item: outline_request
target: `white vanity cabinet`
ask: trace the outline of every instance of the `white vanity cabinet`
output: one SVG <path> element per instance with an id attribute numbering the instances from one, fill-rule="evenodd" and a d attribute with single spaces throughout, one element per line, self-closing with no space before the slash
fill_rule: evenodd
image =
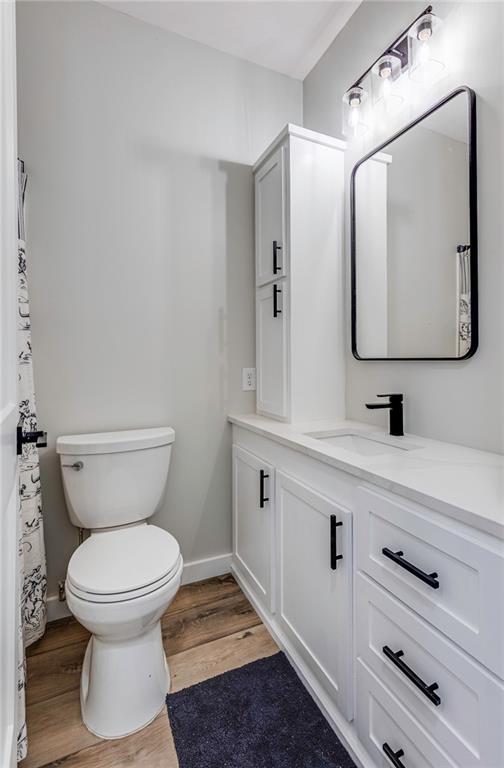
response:
<path id="1" fill-rule="evenodd" d="M 235 562 L 242 571 L 260 603 L 270 611 L 274 610 L 272 582 L 272 566 L 274 519 L 274 489 L 275 475 L 273 466 L 240 446 L 233 445 L 233 550 Z"/>
<path id="2" fill-rule="evenodd" d="M 353 713 L 352 667 L 349 661 L 352 656 L 352 517 L 345 502 L 349 500 L 335 472 L 266 440 L 260 440 L 243 430 L 236 430 L 233 437 L 233 518 L 234 522 L 233 569 L 240 583 L 273 632 L 292 657 L 299 661 L 314 689 L 334 705 L 346 720 L 351 720 Z M 259 502 L 261 497 L 260 471 L 267 472 L 265 491 L 268 499 L 261 510 Z M 342 503 L 336 502 L 335 497 L 345 496 Z"/>
<path id="3" fill-rule="evenodd" d="M 277 149 L 273 150 L 255 173 L 255 205 L 256 227 L 256 285 L 260 286 L 273 280 L 277 280 L 285 276 L 286 272 L 287 246 L 286 229 L 287 201 L 286 197 L 287 185 L 285 166 L 286 144 L 282 144 Z"/>
<path id="4" fill-rule="evenodd" d="M 285 421 L 322 418 L 327 416 L 342 417 L 344 408 L 344 360 L 342 267 L 344 156 L 345 142 L 289 124 L 255 164 L 256 327 L 257 412 Z"/>
<path id="5" fill-rule="evenodd" d="M 256 298 L 256 322 L 258 343 L 257 348 L 256 366 L 257 370 L 257 398 L 263 410 L 282 418 L 287 418 L 289 398 L 288 393 L 288 316 L 289 310 L 287 281 L 283 280 L 261 286 L 257 289 Z"/>
<path id="6" fill-rule="evenodd" d="M 289 426 L 255 416 L 231 417 L 233 424 L 235 548 L 233 554 L 233 571 L 359 768 L 504 768 L 504 534 L 487 530 L 500 518 L 495 512 L 471 525 L 460 518 L 469 513 L 431 494 L 423 505 L 416 490 L 405 485 L 406 462 L 401 458 L 401 486 L 383 482 L 376 462 L 376 485 L 349 461 L 347 450 L 340 457 Z M 259 470 L 264 469 L 271 476 L 269 516 L 263 517 L 257 507 Z M 479 451 L 474 457 L 453 446 L 457 466 L 485 461 Z M 428 451 L 443 452 L 426 443 L 422 476 L 432 462 Z M 412 460 L 415 480 L 419 477 L 417 459 Z M 489 472 L 482 474 L 483 497 Z M 489 467 L 497 460 L 489 454 Z"/>
<path id="7" fill-rule="evenodd" d="M 347 661 L 351 657 L 350 630 L 352 618 L 351 602 L 352 586 L 352 558 L 351 513 L 305 483 L 278 469 L 275 474 L 276 496 L 278 591 L 278 624 L 302 659 L 309 665 L 344 715 L 351 720 L 351 668 Z"/>
<path id="8" fill-rule="evenodd" d="M 445 765 L 460 768 L 497 768 L 504 765 L 504 610 L 504 552 L 501 541 L 442 516 L 430 509 L 390 494 L 361 486 L 356 493 L 356 574 L 357 728 L 359 737 L 377 762 L 384 759 L 384 744 L 403 752 L 400 764 L 407 768 L 437 768 Z M 388 719 L 381 713 L 382 707 L 391 714 L 395 708 L 402 711 L 402 728 L 393 716 Z M 394 765 L 388 753 L 385 758 Z"/>

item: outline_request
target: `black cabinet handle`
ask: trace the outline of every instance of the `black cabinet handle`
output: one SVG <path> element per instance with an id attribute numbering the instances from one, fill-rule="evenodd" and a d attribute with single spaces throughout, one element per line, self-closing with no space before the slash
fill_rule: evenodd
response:
<path id="1" fill-rule="evenodd" d="M 275 275 L 282 270 L 282 267 L 278 265 L 278 250 L 282 250 L 282 246 L 278 244 L 278 240 L 273 240 L 272 247 L 273 245 L 273 274 Z"/>
<path id="2" fill-rule="evenodd" d="M 423 571 L 413 564 L 403 558 L 404 553 L 402 551 L 394 552 L 386 547 L 382 549 L 382 553 L 388 558 L 403 568 L 434 589 L 438 589 L 440 585 L 438 579 L 438 574 L 435 572 L 428 574 Z"/>
<path id="3" fill-rule="evenodd" d="M 337 555 L 337 540 L 336 531 L 337 527 L 344 525 L 341 521 L 337 523 L 336 515 L 332 514 L 330 517 L 330 566 L 332 570 L 336 570 L 337 566 L 337 561 L 343 559 L 343 555 Z"/>
<path id="4" fill-rule="evenodd" d="M 282 290 L 277 287 L 276 283 L 273 287 L 273 317 L 275 318 L 280 314 L 282 314 L 282 310 L 278 309 L 278 294 L 282 294 Z"/>
<path id="5" fill-rule="evenodd" d="M 264 504 L 269 501 L 269 497 L 265 497 L 265 480 L 270 476 L 264 470 L 260 470 L 260 491 L 259 504 L 260 508 L 264 508 Z"/>
<path id="6" fill-rule="evenodd" d="M 404 752 L 401 748 L 395 753 L 390 746 L 385 742 L 382 747 L 384 752 L 391 762 L 395 768 L 406 768 L 406 766 L 401 762 L 400 758 L 404 756 Z"/>
<path id="7" fill-rule="evenodd" d="M 441 701 L 440 697 L 433 691 L 438 690 L 439 686 L 436 682 L 428 686 L 401 658 L 405 653 L 401 650 L 394 652 L 392 651 L 389 646 L 385 645 L 382 649 L 385 656 L 390 659 L 395 666 L 436 706 L 440 706 Z"/>

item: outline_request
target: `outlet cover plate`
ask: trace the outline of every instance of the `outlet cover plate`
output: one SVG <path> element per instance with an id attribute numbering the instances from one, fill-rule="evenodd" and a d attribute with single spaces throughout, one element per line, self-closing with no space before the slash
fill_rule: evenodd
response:
<path id="1" fill-rule="evenodd" d="M 256 368 L 242 368 L 242 391 L 256 391 Z"/>

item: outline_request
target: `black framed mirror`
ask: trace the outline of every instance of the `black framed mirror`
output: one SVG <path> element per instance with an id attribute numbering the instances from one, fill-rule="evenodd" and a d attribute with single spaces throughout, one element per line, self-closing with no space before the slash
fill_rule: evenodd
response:
<path id="1" fill-rule="evenodd" d="M 354 167 L 351 176 L 351 235 L 352 353 L 358 360 L 463 360 L 472 356 L 478 347 L 478 325 L 476 99 L 474 91 L 461 86 L 364 157 Z"/>

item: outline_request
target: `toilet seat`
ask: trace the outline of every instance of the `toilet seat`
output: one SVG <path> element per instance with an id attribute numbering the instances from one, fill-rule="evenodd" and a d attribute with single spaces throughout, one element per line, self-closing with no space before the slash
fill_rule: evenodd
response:
<path id="1" fill-rule="evenodd" d="M 94 532 L 73 554 L 68 567 L 67 576 L 67 588 L 75 596 L 85 601 L 97 603 L 112 603 L 133 600 L 160 589 L 169 583 L 178 573 L 181 560 L 180 549 L 177 540 L 167 531 L 146 523 L 118 529 Z"/>

